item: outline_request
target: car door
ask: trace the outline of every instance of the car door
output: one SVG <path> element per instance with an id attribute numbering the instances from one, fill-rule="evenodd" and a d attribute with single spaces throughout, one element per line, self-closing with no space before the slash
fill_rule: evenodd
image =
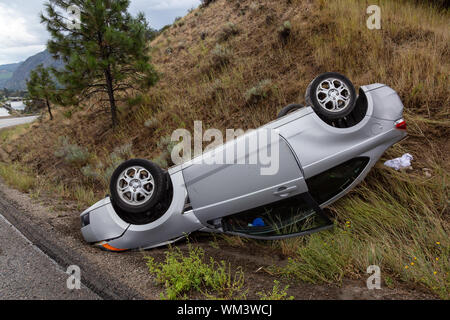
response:
<path id="1" fill-rule="evenodd" d="M 183 169 L 183 173 L 191 205 L 197 218 L 203 223 L 235 213 L 240 212 L 271 203 L 306 192 L 307 188 L 300 166 L 295 156 L 286 142 L 278 133 L 272 133 L 271 139 L 259 139 L 259 135 L 267 134 L 270 130 L 262 128 L 232 141 L 188 163 Z M 270 155 L 271 163 L 269 167 L 266 160 L 258 155 Z M 223 159 L 223 163 L 218 163 L 211 160 L 214 159 Z M 258 142 L 255 146 L 255 135 L 258 135 Z"/>

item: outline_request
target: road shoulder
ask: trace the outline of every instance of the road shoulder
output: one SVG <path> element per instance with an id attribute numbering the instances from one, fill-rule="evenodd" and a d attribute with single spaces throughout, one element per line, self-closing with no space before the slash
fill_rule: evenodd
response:
<path id="1" fill-rule="evenodd" d="M 82 283 L 103 299 L 126 300 L 157 299 L 159 294 L 149 289 L 150 278 L 143 262 L 142 253 L 136 252 L 121 254 L 117 254 L 101 251 L 84 243 L 80 233 L 57 227 L 63 220 L 79 218 L 73 213 L 61 212 L 50 212 L 48 208 L 44 207 L 28 196 L 8 187 L 0 181 L 0 213 L 38 248 L 51 258 L 64 270 L 73 265 L 80 266 Z"/>

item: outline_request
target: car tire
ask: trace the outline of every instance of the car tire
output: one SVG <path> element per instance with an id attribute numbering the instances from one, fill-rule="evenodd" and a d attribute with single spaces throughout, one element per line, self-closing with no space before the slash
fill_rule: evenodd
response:
<path id="1" fill-rule="evenodd" d="M 150 161 L 141 159 L 134 159 L 125 162 L 116 169 L 111 177 L 110 186 L 111 199 L 114 205 L 124 212 L 132 214 L 142 214 L 147 213 L 153 209 L 163 198 L 166 187 L 166 176 L 162 169 Z"/>
<path id="2" fill-rule="evenodd" d="M 311 82 L 306 91 L 306 95 L 305 99 L 307 104 L 312 107 L 317 114 L 322 118 L 326 120 L 336 120 L 341 119 L 349 115 L 355 107 L 357 98 L 355 87 L 348 78 L 341 74 L 333 72 L 328 72 L 320 75 Z"/>
<path id="3" fill-rule="evenodd" d="M 277 117 L 277 119 L 279 119 L 285 116 L 290 113 L 294 112 L 304 107 L 303 105 L 297 104 L 290 104 L 282 109 L 279 113 Z"/>

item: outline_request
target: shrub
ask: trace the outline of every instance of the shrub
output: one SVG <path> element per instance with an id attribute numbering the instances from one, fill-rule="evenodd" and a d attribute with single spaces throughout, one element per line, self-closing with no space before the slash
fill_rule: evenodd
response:
<path id="1" fill-rule="evenodd" d="M 245 97 L 247 104 L 255 104 L 269 96 L 272 90 L 272 84 L 271 80 L 267 79 L 260 82 L 254 87 L 250 89 L 245 93 Z"/>
<path id="2" fill-rule="evenodd" d="M 165 289 L 165 295 L 161 293 L 161 298 L 166 299 L 174 299 L 187 298 L 186 296 L 189 292 L 194 291 L 201 293 L 206 297 L 211 298 L 215 295 L 225 299 L 241 298 L 245 297 L 245 292 L 242 292 L 244 281 L 244 274 L 240 268 L 232 275 L 231 266 L 223 261 L 217 262 L 211 257 L 208 264 L 205 260 L 205 253 L 203 249 L 197 247 L 195 248 L 189 243 L 189 253 L 184 255 L 179 248 L 171 249 L 167 252 L 165 261 L 160 263 L 156 262 L 153 257 L 146 257 L 147 263 L 150 273 L 156 275 L 156 280 L 158 284 L 164 285 Z"/>
<path id="3" fill-rule="evenodd" d="M 97 162 L 96 166 L 89 164 L 81 168 L 82 175 L 91 180 L 99 181 L 106 188 L 109 184 L 110 179 L 114 171 L 120 164 L 129 159 L 134 157 L 132 150 L 132 143 L 128 143 L 123 145 L 116 147 L 112 153 L 109 156 L 107 160 L 107 164 L 106 168 L 102 162 Z"/>
<path id="4" fill-rule="evenodd" d="M 226 47 L 219 44 L 217 44 L 213 50 L 212 52 L 211 61 L 211 66 L 215 68 L 218 68 L 223 67 L 229 64 L 231 60 L 232 56 L 232 51 Z"/>
<path id="5" fill-rule="evenodd" d="M 161 151 L 161 152 L 158 157 L 152 159 L 152 162 L 163 168 L 167 168 L 171 162 L 171 154 L 173 149 L 176 145 L 179 142 L 173 141 L 171 140 L 171 136 L 165 136 L 160 138 L 159 143 L 158 141 L 157 146 Z"/>
<path id="6" fill-rule="evenodd" d="M 161 168 L 167 168 L 169 167 L 168 160 L 170 157 L 170 153 L 166 152 L 162 152 L 159 156 L 151 160 L 151 161 L 157 165 Z"/>
<path id="7" fill-rule="evenodd" d="M 232 37 L 239 34 L 239 30 L 234 23 L 230 22 L 228 22 L 222 29 L 220 33 L 219 32 L 218 40 L 223 42 L 228 40 Z"/>
<path id="8" fill-rule="evenodd" d="M 155 129 L 158 125 L 158 120 L 156 118 L 152 118 L 147 120 L 146 120 L 144 124 L 144 126 L 150 129 Z"/>
<path id="9" fill-rule="evenodd" d="M 129 106 L 132 107 L 139 105 L 142 105 L 144 102 L 144 98 L 142 94 L 138 94 L 138 95 L 128 98 L 128 102 L 127 100 Z"/>
<path id="10" fill-rule="evenodd" d="M 216 1 L 214 0 L 201 0 L 201 7 L 203 7 L 203 8 L 207 7 L 212 3 Z"/>
<path id="11" fill-rule="evenodd" d="M 81 147 L 76 144 L 69 143 L 69 139 L 67 137 L 63 137 L 59 136 L 59 148 L 55 152 L 55 156 L 63 159 L 66 163 L 71 165 L 75 167 L 80 167 L 86 164 L 90 157 L 90 153 L 85 148 Z"/>
<path id="12" fill-rule="evenodd" d="M 63 116 L 68 119 L 71 119 L 73 114 L 73 110 L 68 110 L 63 112 Z"/>
<path id="13" fill-rule="evenodd" d="M 110 156 L 110 158 L 113 158 L 113 156 L 116 156 L 122 159 L 128 159 L 133 157 L 132 149 L 133 145 L 132 143 L 126 143 L 126 144 L 119 146 L 115 148 L 113 153 Z"/>
<path id="14" fill-rule="evenodd" d="M 275 280 L 274 282 L 274 286 L 272 290 L 272 292 L 268 293 L 268 294 L 264 292 L 257 292 L 257 295 L 260 296 L 261 300 L 294 300 L 294 296 L 287 296 L 287 292 L 286 291 L 288 290 L 289 286 L 285 286 L 284 289 L 280 289 L 279 286 L 279 281 Z"/>
<path id="15" fill-rule="evenodd" d="M 282 26 L 279 27 L 278 31 L 280 39 L 284 42 L 286 42 L 288 38 L 289 38 L 291 34 L 292 28 L 290 21 L 285 21 Z"/>
<path id="16" fill-rule="evenodd" d="M 211 85 L 210 90 L 211 97 L 214 101 L 216 99 L 225 92 L 225 88 L 224 85 L 220 79 L 216 79 Z"/>
<path id="17" fill-rule="evenodd" d="M 98 179 L 100 175 L 99 175 L 98 171 L 89 164 L 81 168 L 82 175 L 89 179 L 94 180 Z"/>

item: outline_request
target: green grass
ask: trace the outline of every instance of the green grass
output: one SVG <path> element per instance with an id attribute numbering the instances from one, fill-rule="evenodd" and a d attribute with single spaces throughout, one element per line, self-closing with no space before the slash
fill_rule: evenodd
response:
<path id="1" fill-rule="evenodd" d="M 267 293 L 263 292 L 258 292 L 257 295 L 260 296 L 261 300 L 294 300 L 294 296 L 288 296 L 287 289 L 288 291 L 289 286 L 285 286 L 284 288 L 280 288 L 279 285 L 280 285 L 279 281 L 274 280 L 274 286 L 271 292 Z"/>
<path id="2" fill-rule="evenodd" d="M 26 133 L 32 125 L 28 123 L 29 124 L 25 124 L 12 127 L 0 130 L 0 142 L 5 143 L 7 143 Z"/>
<path id="3" fill-rule="evenodd" d="M 0 163 L 0 175 L 8 185 L 17 189 L 23 192 L 29 192 L 33 187 L 35 182 L 35 178 L 29 170 L 22 165 L 15 163 L 12 164 Z"/>
<path id="4" fill-rule="evenodd" d="M 171 248 L 166 254 L 166 258 L 164 262 L 156 262 L 153 257 L 146 257 L 147 263 L 150 273 L 156 276 L 156 282 L 165 287 L 165 294 L 161 294 L 161 299 L 187 299 L 189 293 L 196 292 L 207 298 L 236 299 L 241 299 L 245 298 L 245 291 L 243 290 L 244 280 L 244 275 L 240 268 L 233 272 L 230 265 L 223 261 L 217 262 L 211 257 L 207 263 L 205 260 L 205 253 L 203 249 L 189 245 L 189 252 L 185 255 L 182 251 L 177 248 Z"/>
<path id="5" fill-rule="evenodd" d="M 78 209 L 83 209 L 92 205 L 93 204 L 98 200 L 95 195 L 94 191 L 90 188 L 86 186 L 77 186 L 73 192 L 75 198 L 77 202 L 77 205 Z"/>
<path id="6" fill-rule="evenodd" d="M 299 247 L 295 255 L 290 259 L 286 267 L 276 267 L 279 273 L 284 276 L 312 283 L 340 283 L 344 276 L 349 277 L 362 276 L 369 265 L 379 265 L 388 282 L 392 282 L 392 278 L 399 280 L 423 285 L 444 299 L 448 299 L 450 295 L 449 260 L 450 256 L 449 225 L 445 217 L 448 213 L 448 190 L 447 186 L 448 174 L 435 166 L 432 178 L 384 169 L 375 170 L 364 184 L 358 187 L 352 196 L 344 198 L 333 206 L 337 216 L 336 228 L 331 231 L 314 234 L 307 239 L 306 244 Z"/>

